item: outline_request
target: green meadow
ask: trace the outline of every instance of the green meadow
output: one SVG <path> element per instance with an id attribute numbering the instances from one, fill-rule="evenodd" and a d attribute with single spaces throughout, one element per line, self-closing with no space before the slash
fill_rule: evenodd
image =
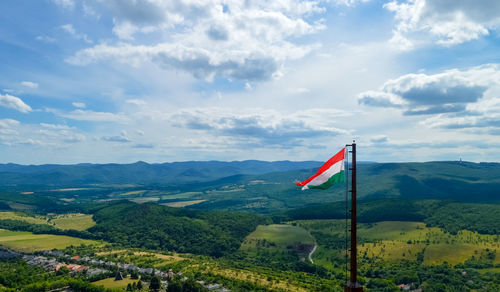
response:
<path id="1" fill-rule="evenodd" d="M 139 281 L 135 279 L 125 278 L 122 280 L 115 281 L 114 277 L 112 278 L 108 278 L 94 282 L 91 284 L 98 286 L 102 286 L 109 289 L 116 288 L 126 288 L 128 284 L 130 284 Z"/>
<path id="2" fill-rule="evenodd" d="M 12 231 L 0 229 L 0 245 L 4 246 L 10 249 L 23 252 L 32 252 L 44 250 L 59 249 L 63 249 L 69 246 L 78 246 L 83 244 L 88 245 L 97 245 L 101 244 L 99 241 L 88 240 L 72 237 L 59 235 L 39 234 L 34 234 L 30 232 L 16 231 Z"/>
<path id="3" fill-rule="evenodd" d="M 67 229 L 80 230 L 80 231 L 88 229 L 96 224 L 94 220 L 92 219 L 92 215 L 75 213 L 71 214 L 58 215 L 56 218 L 50 220 L 54 227 L 61 229 Z"/>
<path id="4" fill-rule="evenodd" d="M 21 221 L 33 224 L 43 224 L 50 225 L 56 228 L 64 230 L 65 229 L 70 229 L 82 231 L 87 229 L 95 225 L 92 215 L 77 213 L 64 214 L 56 215 L 50 215 L 38 216 L 30 215 L 20 212 L 9 212 L 0 212 L 0 220 L 4 220 L 8 219 Z"/>
<path id="5" fill-rule="evenodd" d="M 272 224 L 270 225 L 259 225 L 256 230 L 247 236 L 241 245 L 240 250 L 245 253 L 256 255 L 263 251 L 269 251 L 278 254 L 283 252 L 292 251 L 298 254 L 304 261 L 307 255 L 315 244 L 314 238 L 310 235 L 308 231 L 301 227 L 287 224 Z"/>

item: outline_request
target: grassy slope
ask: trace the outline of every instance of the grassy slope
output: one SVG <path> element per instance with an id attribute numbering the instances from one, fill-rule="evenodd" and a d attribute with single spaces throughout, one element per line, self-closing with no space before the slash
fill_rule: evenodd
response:
<path id="1" fill-rule="evenodd" d="M 310 245 L 314 245 L 314 238 L 304 229 L 298 226 L 294 226 L 285 224 L 273 224 L 271 225 L 259 225 L 255 231 L 248 235 L 242 245 L 242 249 L 250 248 L 255 246 L 255 242 L 259 240 L 265 240 L 269 242 L 275 243 L 277 247 L 281 248 L 285 248 L 289 245 L 294 245 L 292 244 L 298 243 Z"/>
<path id="2" fill-rule="evenodd" d="M 440 228 L 426 227 L 424 223 L 418 222 L 381 222 L 373 224 L 362 224 L 358 229 L 359 243 L 359 253 L 362 259 L 366 252 L 366 258 L 378 258 L 391 261 L 404 259 L 415 260 L 419 252 L 424 252 L 424 264 L 440 264 L 446 261 L 453 265 L 463 262 L 487 249 L 495 250 L 500 254 L 500 244 L 498 235 L 483 235 L 464 230 L 455 235 L 443 232 Z M 342 239 L 344 235 L 343 220 L 304 220 L 296 223 L 312 232 L 319 232 L 338 235 Z M 328 264 L 326 259 L 330 256 L 339 256 L 344 251 L 328 249 L 320 245 L 320 249 L 314 254 L 313 259 L 317 260 L 318 264 Z M 494 263 L 500 263 L 500 255 L 496 255 Z"/>

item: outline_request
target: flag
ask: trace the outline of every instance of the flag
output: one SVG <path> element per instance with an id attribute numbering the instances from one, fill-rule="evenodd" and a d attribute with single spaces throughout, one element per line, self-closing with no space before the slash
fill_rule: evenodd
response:
<path id="1" fill-rule="evenodd" d="M 345 147 L 336 154 L 325 163 L 321 167 L 315 174 L 306 180 L 301 182 L 296 183 L 297 186 L 302 186 L 302 190 L 311 189 L 326 189 L 337 183 L 343 182 L 345 178 L 344 171 Z"/>

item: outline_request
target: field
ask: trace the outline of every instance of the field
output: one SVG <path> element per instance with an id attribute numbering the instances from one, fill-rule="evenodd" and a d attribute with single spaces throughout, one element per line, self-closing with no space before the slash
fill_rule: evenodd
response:
<path id="1" fill-rule="evenodd" d="M 0 212 L 0 220 L 10 219 L 13 220 L 18 220 L 34 224 L 47 224 L 47 220 L 45 216 L 29 216 L 21 212 Z"/>
<path id="2" fill-rule="evenodd" d="M 408 260 L 416 260 L 419 253 L 423 253 L 423 265 L 437 265 L 446 262 L 452 265 L 462 263 L 486 250 L 500 251 L 500 243 L 497 235 L 482 235 L 465 230 L 460 231 L 457 235 L 446 233 L 440 228 L 426 227 L 424 223 L 416 222 L 387 221 L 370 224 L 361 224 L 358 228 L 358 250 L 362 260 L 375 258 L 389 261 Z M 341 256 L 344 240 L 344 220 L 303 220 L 296 223 L 309 230 L 312 234 L 335 235 L 338 242 L 337 249 L 327 248 L 320 243 L 320 247 L 313 257 L 318 262 L 328 266 L 326 259 L 331 256 Z M 493 261 L 493 265 L 500 262 L 500 257 L 498 254 Z"/>
<path id="3" fill-rule="evenodd" d="M 191 201 L 182 201 L 167 203 L 163 203 L 160 205 L 164 205 L 172 207 L 184 207 L 200 203 L 205 201 L 207 200 L 193 200 Z"/>
<path id="4" fill-rule="evenodd" d="M 85 230 L 95 225 L 91 215 L 77 213 L 65 214 L 61 215 L 33 216 L 28 215 L 21 212 L 0 212 L 0 220 L 10 219 L 13 220 L 17 220 L 27 222 L 33 224 L 47 224 L 59 229 L 63 229 Z"/>
<path id="5" fill-rule="evenodd" d="M 32 252 L 44 250 L 59 249 L 63 249 L 71 245 L 76 246 L 83 244 L 90 245 L 88 244 L 96 245 L 100 244 L 98 241 L 81 239 L 73 237 L 57 235 L 38 234 L 34 234 L 30 232 L 12 231 L 0 229 L 0 244 L 10 249 L 25 252 Z"/>
<path id="6" fill-rule="evenodd" d="M 91 283 L 97 286 L 102 286 L 106 288 L 126 288 L 128 284 L 131 284 L 138 281 L 133 279 L 127 278 L 122 279 L 124 280 L 115 281 L 114 277 L 112 278 L 108 278 Z"/>
<path id="7" fill-rule="evenodd" d="M 137 251 L 129 249 L 118 249 L 120 250 L 103 251 L 95 253 L 100 259 L 107 260 L 117 260 L 121 262 L 132 262 L 139 265 L 143 265 L 152 267 L 157 268 L 166 264 L 170 264 L 182 261 L 187 259 L 190 255 L 173 253 L 165 254 L 157 253 L 153 252 Z"/>
<path id="8" fill-rule="evenodd" d="M 269 242 L 273 242 L 279 246 L 284 246 L 295 243 L 299 242 L 305 244 L 309 244 L 313 245 L 314 241 L 313 237 L 304 229 L 300 227 L 286 224 L 273 224 L 271 225 L 259 225 L 255 231 L 246 237 L 246 241 L 252 241 L 265 240 Z"/>
<path id="9" fill-rule="evenodd" d="M 293 251 L 297 253 L 303 261 L 305 260 L 308 254 L 312 249 L 315 244 L 314 238 L 302 227 L 285 224 L 273 224 L 271 225 L 259 225 L 256 230 L 247 236 L 243 242 L 240 248 L 241 251 L 251 254 L 257 254 L 260 252 L 265 250 L 277 253 L 285 251 Z"/>
<path id="10" fill-rule="evenodd" d="M 93 220 L 91 215 L 81 214 L 75 213 L 73 214 L 58 215 L 55 219 L 50 219 L 50 222 L 53 223 L 54 227 L 61 229 L 85 230 L 97 224 Z"/>
<path id="11" fill-rule="evenodd" d="M 137 190 L 135 191 L 131 191 L 124 193 L 119 194 L 123 196 L 136 195 L 140 195 L 145 193 L 147 191 L 145 190 Z"/>
<path id="12" fill-rule="evenodd" d="M 130 200 L 136 203 L 140 203 L 155 202 L 160 200 L 160 198 L 158 197 L 134 197 L 136 198 L 131 198 Z"/>
<path id="13" fill-rule="evenodd" d="M 184 193 L 179 193 L 175 194 L 165 195 L 161 196 L 161 200 L 182 199 L 185 199 L 190 198 L 197 195 L 201 195 L 203 193 L 201 192 L 182 192 Z"/>

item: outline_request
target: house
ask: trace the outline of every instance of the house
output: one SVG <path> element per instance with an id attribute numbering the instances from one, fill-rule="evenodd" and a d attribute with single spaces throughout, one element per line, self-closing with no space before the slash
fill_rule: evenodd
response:
<path id="1" fill-rule="evenodd" d="M 217 290 L 221 288 L 220 284 L 216 283 L 214 284 L 209 284 L 205 286 L 208 290 Z"/>

